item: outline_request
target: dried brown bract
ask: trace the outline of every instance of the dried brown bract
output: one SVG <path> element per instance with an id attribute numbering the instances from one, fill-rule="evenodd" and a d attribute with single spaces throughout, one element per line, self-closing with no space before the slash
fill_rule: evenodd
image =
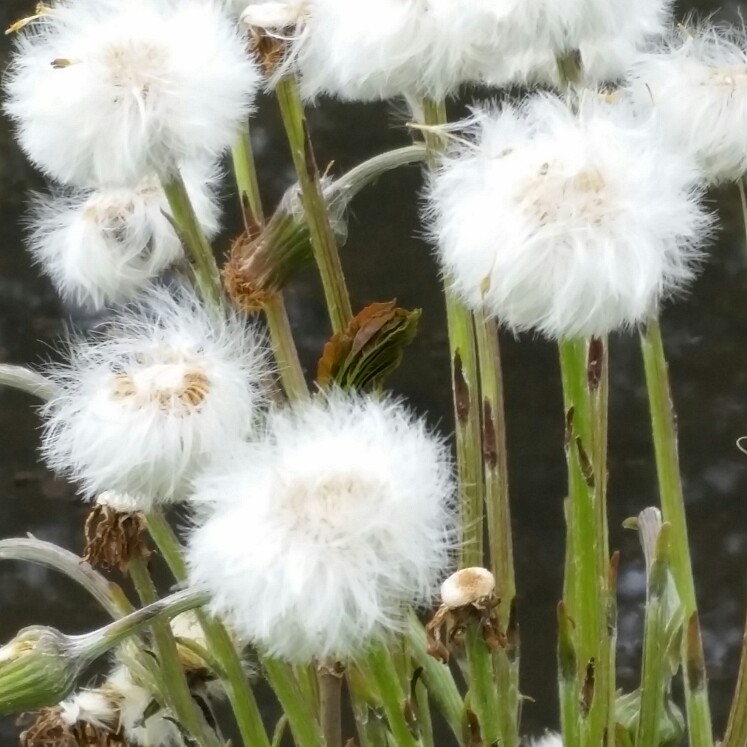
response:
<path id="1" fill-rule="evenodd" d="M 145 543 L 145 523 L 143 515 L 138 512 L 121 512 L 109 505 L 99 503 L 92 508 L 85 525 L 85 542 L 84 559 L 95 567 L 107 570 L 114 568 L 126 573 L 133 558 L 148 560 L 151 554 Z"/>
<path id="2" fill-rule="evenodd" d="M 127 747 L 127 743 L 120 732 L 113 732 L 103 728 L 98 728 L 89 723 L 79 722 L 73 725 L 69 725 L 62 719 L 60 707 L 45 708 L 38 712 L 34 723 L 20 734 L 19 741 L 20 747 Z"/>

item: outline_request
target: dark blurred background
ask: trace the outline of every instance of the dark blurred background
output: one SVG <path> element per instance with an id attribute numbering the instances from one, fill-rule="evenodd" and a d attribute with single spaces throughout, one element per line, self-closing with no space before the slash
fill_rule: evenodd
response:
<path id="1" fill-rule="evenodd" d="M 736 188 L 727 188 L 709 195 L 722 227 L 707 266 L 690 297 L 665 310 L 663 321 L 678 415 L 682 466 L 716 730 L 722 732 L 735 682 L 747 600 L 747 458 L 734 445 L 747 429 L 747 247 Z M 506 383 L 511 495 L 519 593 L 525 733 L 537 733 L 558 723 L 555 686 L 555 606 L 561 595 L 564 533 L 562 507 L 566 481 L 563 451 L 563 415 L 555 346 L 531 339 L 504 337 L 503 344 Z M 452 427 L 445 319 L 437 272 L 427 246 L 421 241 L 417 215 L 418 169 L 388 175 L 354 201 L 343 259 L 355 307 L 396 297 L 402 306 L 423 308 L 422 330 L 391 385 L 447 434 Z M 644 569 L 635 534 L 622 529 L 622 520 L 657 502 L 656 476 L 637 336 L 627 335 L 613 339 L 610 429 L 610 545 L 621 550 L 619 649 L 620 685 L 636 686 L 641 646 Z M 6 120 L 0 117 L 0 363 L 35 363 L 54 355 L 54 342 L 67 327 L 89 325 L 98 320 L 83 310 L 64 306 L 32 265 L 24 248 L 22 220 L 29 190 L 44 188 L 43 180 L 28 165 L 14 143 Z M 52 476 L 38 462 L 39 423 L 30 397 L 0 389 L 0 538 L 29 533 L 79 552 L 85 509 L 70 486 Z M 0 566 L 0 641 L 6 641 L 23 625 L 49 623 L 68 633 L 84 632 L 105 621 L 88 597 L 61 577 L 29 565 L 4 564 Z M 408 141 L 402 118 L 389 105 L 360 106 L 325 104 L 310 116 L 320 165 L 334 160 L 338 173 L 374 154 Z M 294 178 L 274 102 L 265 99 L 252 128 L 265 202 L 271 207 Z M 312 372 L 327 335 L 327 322 L 316 277 L 309 271 L 291 285 L 286 299 L 305 366 Z M 723 3 L 702 1 L 679 6 L 680 15 L 694 9 L 738 22 L 747 1 Z M 33 11 L 34 0 L 2 0 L 0 27 Z M 226 231 L 220 251 L 240 228 L 234 193 L 226 186 Z M 0 745 L 14 745 L 17 731 L 12 719 L 0 720 Z M 0 59 L 5 66 L 10 39 L 0 36 Z"/>

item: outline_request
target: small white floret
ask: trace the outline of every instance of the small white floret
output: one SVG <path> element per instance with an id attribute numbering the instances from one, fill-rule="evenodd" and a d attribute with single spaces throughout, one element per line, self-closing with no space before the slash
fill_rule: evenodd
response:
<path id="1" fill-rule="evenodd" d="M 454 515 L 450 464 L 444 445 L 397 403 L 369 398 L 333 394 L 271 415 L 265 442 L 234 455 L 198 479 L 192 500 L 210 507 L 192 534 L 188 550 L 191 583 L 212 593 L 211 611 L 226 619 L 236 632 L 269 653 L 295 662 L 331 656 L 345 659 L 356 655 L 377 635 L 402 628 L 406 604 L 430 603 L 448 565 L 454 540 Z"/>
<path id="2" fill-rule="evenodd" d="M 182 243 L 171 222 L 169 206 L 158 179 L 152 176 L 135 187 L 103 187 L 49 196 L 38 195 L 33 202 L 30 218 L 30 251 L 63 298 L 99 309 L 110 303 L 129 300 L 175 263 L 184 258 Z M 209 170 L 187 166 L 183 171 L 187 188 L 197 216 L 208 238 L 213 237 L 219 229 L 219 209 L 214 191 L 215 179 Z"/>
<path id="3" fill-rule="evenodd" d="M 188 290 L 171 297 L 166 289 L 154 289 L 87 340 L 73 340 L 69 367 L 51 369 L 61 392 L 43 408 L 44 421 L 43 452 L 51 468 L 78 481 L 85 496 L 92 498 L 107 489 L 129 494 L 147 511 L 153 503 L 180 498 L 189 480 L 212 456 L 253 432 L 263 399 L 262 387 L 266 382 L 265 356 L 255 330 L 243 318 L 207 309 Z"/>
<path id="4" fill-rule="evenodd" d="M 706 24 L 696 28 L 681 28 L 664 42 L 660 50 L 641 59 L 634 71 L 631 90 L 638 104 L 653 109 L 662 128 L 675 147 L 686 150 L 696 158 L 709 183 L 738 180 L 747 174 L 747 137 L 744 132 L 747 119 L 747 31 L 742 27 L 722 27 Z"/>
<path id="5" fill-rule="evenodd" d="M 57 180 L 82 186 L 103 183 L 134 185 L 152 171 L 166 177 L 180 162 L 197 158 L 213 159 L 231 146 L 251 108 L 260 78 L 256 65 L 250 59 L 238 28 L 216 1 L 199 0 L 61 0 L 19 36 L 6 79 L 6 111 L 16 123 L 20 145 L 39 168 Z"/>
<path id="6" fill-rule="evenodd" d="M 495 593 L 496 585 L 495 578 L 489 570 L 479 567 L 461 569 L 446 579 L 441 586 L 441 603 L 449 609 L 458 609 L 489 598 Z"/>
<path id="7" fill-rule="evenodd" d="M 661 300 L 685 288 L 697 270 L 699 248 L 710 224 L 696 190 L 697 170 L 689 157 L 670 151 L 651 120 L 637 117 L 627 104 L 610 104 L 593 95 L 582 99 L 578 116 L 559 99 L 539 94 L 517 108 L 507 105 L 496 111 L 478 110 L 466 131 L 472 142 L 459 141 L 431 181 L 429 196 L 430 229 L 445 273 L 455 291 L 469 307 L 483 310 L 514 331 L 534 330 L 554 339 L 601 335 L 638 324 L 657 311 Z"/>
<path id="8" fill-rule="evenodd" d="M 529 747 L 563 747 L 563 741 L 560 735 L 552 732 L 548 732 L 543 736 L 529 741 Z"/>

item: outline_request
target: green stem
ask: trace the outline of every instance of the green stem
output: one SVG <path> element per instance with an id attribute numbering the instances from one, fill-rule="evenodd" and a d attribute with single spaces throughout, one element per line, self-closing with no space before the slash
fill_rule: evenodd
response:
<path id="1" fill-rule="evenodd" d="M 668 371 L 658 319 L 651 319 L 641 334 L 641 341 L 648 393 L 663 519 L 671 525 L 671 569 L 682 605 L 687 632 L 683 639 L 683 663 L 688 724 L 691 747 L 713 747 L 713 741 L 707 683 L 703 662 L 704 658 L 697 614 L 697 605 L 690 553 L 683 491 L 680 472 L 676 424 Z"/>
<path id="2" fill-rule="evenodd" d="M 178 648 L 168 621 L 154 619 L 151 626 L 158 657 L 165 681 L 168 685 L 168 690 L 163 695 L 168 701 L 179 723 L 201 745 L 219 745 L 217 735 L 211 732 L 202 715 L 198 705 L 192 696 L 185 672 L 179 658 Z M 143 560 L 139 558 L 133 558 L 129 567 L 129 573 L 141 600 L 145 605 L 158 601 L 158 594 Z"/>
<path id="3" fill-rule="evenodd" d="M 428 652 L 425 630 L 415 614 L 411 613 L 409 619 L 407 637 L 410 652 L 415 664 L 423 669 L 423 677 L 429 694 L 435 703 L 459 744 L 463 744 L 464 738 L 464 703 L 451 671 L 449 667 L 433 658 Z"/>
<path id="4" fill-rule="evenodd" d="M 251 142 L 249 127 L 248 123 L 239 137 L 232 150 L 232 159 L 235 177 L 238 188 L 242 209 L 245 214 L 245 221 L 248 229 L 254 224 L 261 225 L 264 221 L 264 217 L 258 180 Z M 248 217 L 246 214 L 247 208 L 252 213 Z"/>
<path id="5" fill-rule="evenodd" d="M 558 606 L 557 612 L 558 630 L 558 646 L 557 650 L 558 666 L 558 680 L 562 730 L 564 747 L 580 747 L 580 698 L 578 668 L 578 663 L 573 636 L 573 623 L 569 617 L 565 603 L 561 602 Z"/>
<path id="6" fill-rule="evenodd" d="M 264 307 L 265 314 L 268 326 L 275 359 L 284 389 L 289 400 L 299 400 L 309 397 L 309 392 L 300 361 L 297 348 L 294 341 L 283 297 L 281 294 L 276 294 Z"/>
<path id="7" fill-rule="evenodd" d="M 484 486 L 480 418 L 480 392 L 477 350 L 472 313 L 462 305 L 449 288 L 450 283 L 447 277 L 445 284 L 447 320 L 449 337 L 456 430 L 456 449 L 459 484 L 462 534 L 460 544 L 460 567 L 482 566 L 483 562 L 483 519 L 484 507 L 483 492 Z M 446 110 L 443 102 L 424 99 L 422 103 L 424 123 L 427 127 L 446 124 Z M 425 135 L 430 169 L 436 167 L 444 146 L 443 138 L 435 132 L 425 129 Z"/>
<path id="8" fill-rule="evenodd" d="M 500 704 L 493 669 L 493 659 L 492 654 L 483 637 L 481 627 L 478 622 L 473 622 L 467 627 L 465 645 L 469 666 L 469 681 L 470 702 L 481 726 L 481 735 L 484 743 L 490 745 L 500 743 L 501 729 L 499 710 Z"/>
<path id="9" fill-rule="evenodd" d="M 290 726 L 296 743 L 299 747 L 325 747 L 324 737 L 320 726 L 310 705 L 301 692 L 291 670 L 286 664 L 275 659 L 263 658 L 262 663 L 266 677 L 281 704 Z"/>
<path id="10" fill-rule="evenodd" d="M 199 290 L 205 300 L 215 303 L 219 300 L 221 291 L 220 273 L 211 247 L 198 220 L 181 174 L 177 170 L 168 181 L 161 182 L 168 201 L 174 223 L 186 248 Z"/>
<path id="11" fill-rule="evenodd" d="M 366 671 L 376 684 L 395 744 L 399 747 L 422 747 L 420 740 L 415 737 L 412 732 L 405 716 L 406 698 L 393 663 L 391 654 L 383 644 L 375 643 L 366 656 L 363 663 Z"/>
<path id="12" fill-rule="evenodd" d="M 667 626 L 666 589 L 669 570 L 668 558 L 669 548 L 669 525 L 664 524 L 656 541 L 655 556 L 649 572 L 648 591 L 645 620 L 641 689 L 641 707 L 636 740 L 637 747 L 646 747 L 659 744 L 660 719 L 664 710 L 667 682 L 666 671 L 669 666 L 667 659 L 662 653 L 666 651 L 667 641 Z"/>
<path id="13" fill-rule="evenodd" d="M 724 738 L 721 747 L 744 747 L 747 743 L 747 624 L 743 639 L 738 677 L 737 683 Z"/>
<path id="14" fill-rule="evenodd" d="M 204 632 L 209 649 L 221 667 L 224 684 L 245 747 L 270 747 L 270 742 L 253 691 L 248 680 L 239 654 L 230 636 L 224 626 L 217 620 L 204 613 L 198 613 L 197 617 Z M 149 532 L 159 550 L 177 581 L 184 582 L 187 576 L 187 569 L 182 555 L 179 541 L 162 513 L 152 513 L 145 516 Z"/>
<path id="15" fill-rule="evenodd" d="M 275 358 L 286 395 L 290 399 L 299 399 L 308 396 L 308 390 L 289 322 L 282 293 L 278 293 L 266 304 L 264 308 Z M 248 125 L 232 150 L 235 179 L 240 195 L 247 231 L 251 231 L 254 226 L 263 226 L 264 217 Z M 252 215 L 246 215 L 247 208 Z"/>
<path id="16" fill-rule="evenodd" d="M 296 80 L 293 76 L 286 76 L 279 81 L 275 89 L 290 148 L 293 161 L 298 177 L 313 249 L 320 274 L 334 332 L 343 332 L 352 318 L 352 310 L 338 251 L 309 136 L 303 104 L 300 97 Z"/>
<path id="17" fill-rule="evenodd" d="M 334 660 L 326 662 L 321 662 L 318 673 L 320 701 L 320 719 L 326 747 L 342 747 L 342 717 L 341 702 L 343 674 L 338 669 Z"/>
<path id="18" fill-rule="evenodd" d="M 486 319 L 482 313 L 475 313 L 474 317 L 482 401 L 482 448 L 484 464 L 485 490 L 491 569 L 495 577 L 501 600 L 499 619 L 504 630 L 508 629 L 516 592 L 509 497 L 503 378 L 497 325 L 495 321 Z M 519 740 L 519 709 L 520 705 L 518 638 L 514 633 L 509 640 L 510 647 L 496 653 L 494 657 L 495 674 L 497 686 L 497 710 L 500 723 L 500 738 L 503 747 L 517 747 Z"/>
<path id="19" fill-rule="evenodd" d="M 614 685 L 609 640 L 609 562 L 606 513 L 606 467 L 607 358 L 604 341 L 594 339 L 589 341 L 577 340 L 561 342 L 559 346 L 566 418 L 566 446 L 569 480 L 569 542 L 574 549 L 570 567 L 573 590 L 568 614 L 576 622 L 575 647 L 580 676 L 585 678 L 583 690 L 584 699 L 582 741 L 598 746 L 613 727 L 609 691 Z"/>
<path id="20" fill-rule="evenodd" d="M 745 236 L 747 239 L 747 177 L 742 177 L 737 180 L 739 192 L 743 218 L 743 225 L 745 232 Z"/>

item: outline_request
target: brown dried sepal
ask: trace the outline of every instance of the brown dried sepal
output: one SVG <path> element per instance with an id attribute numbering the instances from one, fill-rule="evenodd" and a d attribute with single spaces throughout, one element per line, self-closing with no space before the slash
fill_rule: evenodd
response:
<path id="1" fill-rule="evenodd" d="M 381 385 L 384 379 L 400 365 L 404 349 L 414 339 L 421 314 L 419 310 L 410 311 L 397 307 L 396 300 L 371 304 L 358 313 L 344 331 L 334 335 L 325 346 L 317 371 L 317 384 L 323 388 L 333 385 L 357 391 L 369 391 Z"/>
<path id="2" fill-rule="evenodd" d="M 20 747 L 127 747 L 127 743 L 121 731 L 114 732 L 96 727 L 89 723 L 79 722 L 71 726 L 67 724 L 62 720 L 59 706 L 40 710 L 33 724 L 21 733 L 19 739 Z"/>
<path id="3" fill-rule="evenodd" d="M 267 275 L 257 260 L 263 256 L 261 252 L 254 251 L 257 244 L 258 239 L 252 240 L 245 233 L 232 242 L 229 258 L 222 271 L 224 285 L 227 293 L 237 308 L 247 313 L 252 314 L 260 312 L 273 297 L 273 293 L 264 287 L 263 277 Z"/>
<path id="4" fill-rule="evenodd" d="M 272 76 L 283 61 L 286 55 L 286 41 L 282 38 L 283 34 L 269 33 L 264 29 L 256 27 L 251 27 L 251 35 L 250 50 L 254 54 L 264 73 L 268 77 Z"/>
<path id="5" fill-rule="evenodd" d="M 462 642 L 467 628 L 471 626 L 478 626 L 486 645 L 493 651 L 505 649 L 507 645 L 507 636 L 500 623 L 496 610 L 501 601 L 499 597 L 491 595 L 463 607 L 453 608 L 442 604 L 425 628 L 428 654 L 445 664 L 449 661 L 451 649 Z"/>
<path id="6" fill-rule="evenodd" d="M 127 572 L 131 561 L 135 558 L 147 561 L 151 554 L 145 543 L 145 521 L 142 513 L 132 512 L 119 512 L 110 506 L 98 504 L 92 508 L 85 525 L 85 539 L 86 543 L 83 558 L 93 566 L 106 570 L 117 568 L 123 573 Z"/>

